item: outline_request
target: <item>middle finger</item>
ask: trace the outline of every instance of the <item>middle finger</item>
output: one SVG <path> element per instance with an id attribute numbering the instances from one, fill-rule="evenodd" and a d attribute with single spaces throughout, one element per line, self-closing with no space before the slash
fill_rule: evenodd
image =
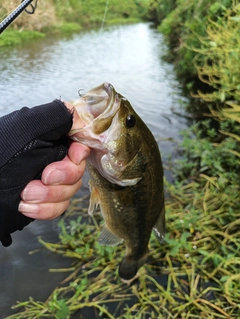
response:
<path id="1" fill-rule="evenodd" d="M 39 180 L 34 180 L 29 183 L 24 190 L 21 195 L 21 197 L 24 202 L 35 203 L 55 203 L 64 201 L 69 199 L 78 191 L 81 186 L 82 182 L 81 178 L 79 181 L 72 185 L 45 185 Z"/>

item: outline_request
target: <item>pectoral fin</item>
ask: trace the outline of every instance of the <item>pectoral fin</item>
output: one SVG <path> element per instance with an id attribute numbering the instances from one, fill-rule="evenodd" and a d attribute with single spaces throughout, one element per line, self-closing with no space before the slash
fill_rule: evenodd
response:
<path id="1" fill-rule="evenodd" d="M 96 209 L 99 204 L 100 204 L 100 200 L 98 191 L 96 187 L 92 184 L 91 179 L 89 182 L 90 193 L 91 191 L 89 205 L 88 210 L 88 214 L 91 215 L 94 213 L 95 207 Z"/>
<path id="2" fill-rule="evenodd" d="M 124 240 L 120 238 L 115 235 L 104 225 L 102 231 L 98 240 L 99 243 L 103 245 L 111 246 L 115 246 L 123 241 Z"/>
<path id="3" fill-rule="evenodd" d="M 160 243 L 162 244 L 164 243 L 165 229 L 165 207 L 163 204 L 163 207 L 160 213 L 157 221 L 153 228 L 153 231 Z"/>

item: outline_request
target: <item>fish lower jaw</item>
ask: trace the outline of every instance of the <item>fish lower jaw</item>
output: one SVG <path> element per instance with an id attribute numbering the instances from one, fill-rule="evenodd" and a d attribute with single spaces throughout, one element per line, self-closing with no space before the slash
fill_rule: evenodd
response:
<path id="1" fill-rule="evenodd" d="M 104 146 L 103 142 L 104 136 L 92 134 L 91 135 L 79 134 L 79 132 L 74 135 L 68 137 L 72 138 L 71 139 L 84 145 L 90 148 L 95 150 L 97 152 L 101 152 L 104 154 L 108 151 Z"/>

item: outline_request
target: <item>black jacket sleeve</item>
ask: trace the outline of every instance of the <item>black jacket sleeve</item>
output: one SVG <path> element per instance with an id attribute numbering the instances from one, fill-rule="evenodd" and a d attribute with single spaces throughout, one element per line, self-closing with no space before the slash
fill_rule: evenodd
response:
<path id="1" fill-rule="evenodd" d="M 72 125 L 72 114 L 60 100 L 56 100 L 51 103 L 30 108 L 25 107 L 0 118 L 0 217 L 0 240 L 4 246 L 9 246 L 12 242 L 10 234 L 17 230 L 21 230 L 33 220 L 26 217 L 18 211 L 18 206 L 21 199 L 20 195 L 22 191 L 29 182 L 34 179 L 40 179 L 43 169 L 52 162 L 63 159 L 67 153 L 68 149 L 68 140 L 66 136 Z"/>

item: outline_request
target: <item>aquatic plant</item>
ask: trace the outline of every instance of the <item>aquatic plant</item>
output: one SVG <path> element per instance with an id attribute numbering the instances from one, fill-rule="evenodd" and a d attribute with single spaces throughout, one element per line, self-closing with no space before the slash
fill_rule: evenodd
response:
<path id="1" fill-rule="evenodd" d="M 117 265 L 121 259 L 124 250 L 122 245 L 115 247 L 107 247 L 101 246 L 96 242 L 99 235 L 99 216 L 90 221 L 87 215 L 84 198 L 73 200 L 71 207 L 64 219 L 60 223 L 61 231 L 59 243 L 48 243 L 40 239 L 41 243 L 47 248 L 54 252 L 73 259 L 73 265 L 71 269 L 66 269 L 61 271 L 70 271 L 70 275 L 57 287 L 45 302 L 30 300 L 17 304 L 14 308 L 22 311 L 8 317 L 8 319 L 33 318 L 69 318 L 77 311 L 81 314 L 84 309 L 90 310 L 93 318 L 198 318 L 202 316 L 209 318 L 238 318 L 240 311 L 239 299 L 240 283 L 239 279 L 240 255 L 240 204 L 237 200 L 239 192 L 239 186 L 227 186 L 221 178 L 212 178 L 202 173 L 198 181 L 194 181 L 186 185 L 180 182 L 175 185 L 167 184 L 170 196 L 167 202 L 167 214 L 168 226 L 165 246 L 161 246 L 152 235 L 150 246 L 150 256 L 149 261 L 140 271 L 139 277 L 132 286 L 128 286 L 120 281 L 117 272 Z"/>

